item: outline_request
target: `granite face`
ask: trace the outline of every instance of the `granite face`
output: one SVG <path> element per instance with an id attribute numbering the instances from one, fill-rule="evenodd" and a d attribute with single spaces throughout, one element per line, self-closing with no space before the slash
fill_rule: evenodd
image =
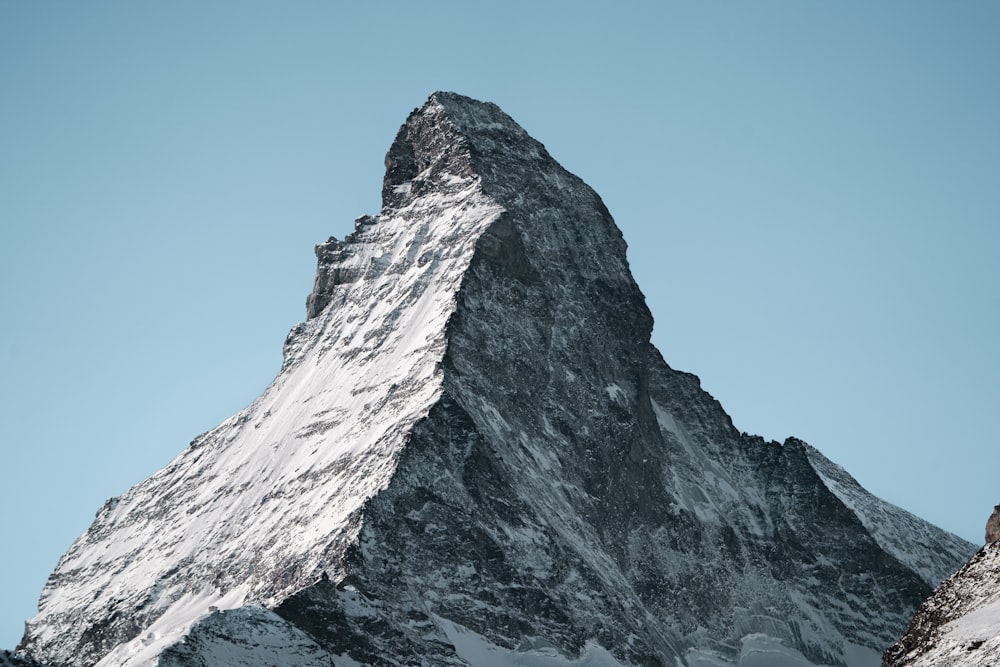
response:
<path id="1" fill-rule="evenodd" d="M 291 330 L 279 376 L 254 404 L 198 439 L 165 469 L 107 504 L 54 571 L 19 649 L 52 665 L 397 665 L 755 665 L 768 655 L 787 665 L 875 665 L 928 593 L 974 551 L 973 546 L 867 493 L 848 473 L 796 438 L 778 444 L 740 432 L 695 376 L 672 369 L 651 344 L 652 317 L 627 265 L 625 241 L 600 197 L 495 105 L 437 92 L 405 121 L 387 155 L 381 214 L 359 218 L 351 235 L 317 245 L 318 270 L 305 321 Z"/>

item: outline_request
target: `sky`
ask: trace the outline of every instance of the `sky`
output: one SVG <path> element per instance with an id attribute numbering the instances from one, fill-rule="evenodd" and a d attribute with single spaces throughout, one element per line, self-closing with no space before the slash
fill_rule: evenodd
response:
<path id="1" fill-rule="evenodd" d="M 656 321 L 652 339 L 672 367 L 695 373 L 742 430 L 772 439 L 802 438 L 844 467 L 872 492 L 977 544 L 999 494 L 996 416 L 1000 410 L 1000 4 L 982 1 L 786 2 L 379 2 L 10 2 L 0 3 L 0 400 L 0 646 L 14 648 L 50 571 L 104 502 L 166 465 L 188 442 L 251 402 L 277 373 L 287 330 L 303 319 L 315 269 L 314 244 L 350 232 L 356 216 L 379 211 L 384 154 L 407 114 L 438 89 L 495 102 L 602 196 L 628 241 L 630 264 Z"/>

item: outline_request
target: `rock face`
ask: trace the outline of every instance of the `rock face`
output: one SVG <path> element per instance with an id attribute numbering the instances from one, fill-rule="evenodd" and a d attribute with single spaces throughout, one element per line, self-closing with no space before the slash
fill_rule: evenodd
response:
<path id="1" fill-rule="evenodd" d="M 779 444 L 741 433 L 693 375 L 670 369 L 649 340 L 653 320 L 627 266 L 625 241 L 599 197 L 494 105 L 438 92 L 408 117 L 388 152 L 381 214 L 357 219 L 354 233 L 318 246 L 318 270 L 305 321 L 289 333 L 282 370 L 260 399 L 195 442 L 166 468 L 101 508 L 92 527 L 67 551 L 47 584 L 19 649 L 27 656 L 55 665 L 398 665 L 811 665 L 874 665 L 926 593 L 971 553 L 974 547 L 866 493 L 847 473 L 798 439 Z"/>
<path id="2" fill-rule="evenodd" d="M 1000 540 L 1000 505 L 995 506 L 992 514 L 988 520 L 986 525 L 985 536 L 985 542 L 988 544 Z"/>
<path id="3" fill-rule="evenodd" d="M 938 587 L 918 609 L 905 635 L 885 653 L 884 667 L 979 667 L 1000 665 L 1000 542 L 992 541 L 972 557 L 968 563 Z"/>

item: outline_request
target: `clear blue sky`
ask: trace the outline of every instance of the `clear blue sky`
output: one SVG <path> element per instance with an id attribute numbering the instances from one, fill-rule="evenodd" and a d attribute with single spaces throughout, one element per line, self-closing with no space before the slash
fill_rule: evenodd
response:
<path id="1" fill-rule="evenodd" d="M 350 231 L 356 215 L 378 212 L 384 153 L 406 115 L 436 89 L 452 90 L 496 102 L 603 196 L 630 245 L 630 262 L 656 319 L 654 339 L 671 366 L 696 373 L 742 429 L 780 440 L 794 434 L 813 444 L 881 496 L 977 543 L 1000 492 L 996 417 L 1000 408 L 1000 4 L 992 2 L 501 2 L 492 3 L 176 2 L 10 2 L 0 3 L 0 326 L 2 482 L 0 496 L 0 648 L 13 648 L 50 570 L 105 500 L 161 468 L 190 441 L 257 397 L 278 369 L 285 334 L 303 315 L 314 272 L 313 244 Z"/>

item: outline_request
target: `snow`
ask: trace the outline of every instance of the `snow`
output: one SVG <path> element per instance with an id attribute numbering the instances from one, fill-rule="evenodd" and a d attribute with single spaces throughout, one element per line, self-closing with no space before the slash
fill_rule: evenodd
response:
<path id="1" fill-rule="evenodd" d="M 610 400 L 627 404 L 627 398 L 623 389 L 616 383 L 610 383 L 604 388 Z"/>
<path id="2" fill-rule="evenodd" d="M 725 660 L 718 656 L 708 652 L 696 649 L 692 649 L 686 654 L 685 658 L 689 667 L 735 667 L 735 663 Z"/>
<path id="3" fill-rule="evenodd" d="M 943 532 L 908 512 L 869 493 L 840 466 L 830 461 L 814 448 L 805 446 L 810 463 L 828 489 L 849 509 L 854 513 L 881 548 L 915 571 L 931 586 L 936 586 L 954 571 L 955 564 L 975 552 L 975 546 Z"/>
<path id="4" fill-rule="evenodd" d="M 166 613 L 162 616 L 137 638 L 118 646 L 99 662 L 96 667 L 143 667 L 155 665 L 159 655 L 163 649 L 181 640 L 193 624 L 203 617 L 220 608 L 233 608 L 242 606 L 246 592 L 246 587 L 238 587 L 224 596 L 206 587 L 198 594 L 186 594 L 170 606 Z"/>
<path id="5" fill-rule="evenodd" d="M 692 649 L 685 656 L 689 667 L 827 667 L 812 662 L 795 649 L 786 645 L 782 640 L 763 633 L 753 633 L 743 637 L 740 641 L 740 648 L 737 662 L 733 662 L 713 653 L 704 650 Z M 851 667 L 879 667 L 882 657 L 873 650 L 848 643 L 845 647 L 844 658 Z"/>
<path id="6" fill-rule="evenodd" d="M 305 633 L 263 607 L 250 606 L 234 610 L 214 613 L 199 621 L 186 640 L 160 656 L 157 667 L 189 667 L 192 663 L 214 667 L 272 667 L 276 665 L 294 665 L 298 667 L 332 667 L 330 655 Z M 357 663 L 339 658 L 335 663 L 344 667 Z"/>
<path id="7" fill-rule="evenodd" d="M 924 637 L 914 653 L 901 663 L 911 667 L 975 667 L 1000 664 L 1000 589 L 996 586 L 1000 575 L 1000 543 L 991 543 L 978 552 L 963 568 L 939 587 L 925 603 L 918 615 L 924 626 L 931 624 L 930 637 Z M 935 627 L 938 619 L 951 620 Z"/>
<path id="8" fill-rule="evenodd" d="M 433 616 L 436 625 L 443 630 L 448 640 L 452 643 L 458 656 L 471 665 L 478 667 L 624 667 L 606 649 L 593 642 L 587 644 L 579 656 L 575 658 L 569 658 L 562 655 L 554 648 L 531 648 L 521 651 L 511 650 L 495 645 L 482 636 L 457 623 L 438 616 Z"/>
<path id="9" fill-rule="evenodd" d="M 763 634 L 757 633 L 744 637 L 741 644 L 739 667 L 813 667 L 814 663 L 806 659 L 799 651 L 784 645 L 781 641 Z"/>
<path id="10" fill-rule="evenodd" d="M 859 667 L 880 667 L 882 660 L 882 654 L 872 649 L 849 642 L 845 642 L 844 649 L 844 658 L 849 665 L 855 665 Z"/>
<path id="11" fill-rule="evenodd" d="M 953 639 L 958 641 L 975 640 L 986 640 L 997 636 L 1000 632 L 1000 598 L 984 605 L 976 609 L 945 626 L 945 632 Z"/>
<path id="12" fill-rule="evenodd" d="M 117 648 L 103 664 L 145 664 L 146 658 L 180 637 L 211 607 L 229 609 L 252 603 L 270 605 L 326 574 L 341 577 L 333 552 L 356 539 L 361 508 L 390 480 L 410 429 L 440 397 L 445 324 L 455 307 L 455 296 L 479 235 L 503 210 L 480 192 L 477 179 L 450 177 L 450 191 L 434 191 L 358 230 L 342 265 L 360 269 L 358 280 L 337 287 L 327 308 L 293 337 L 283 371 L 253 404 L 197 440 L 165 468 L 103 507 L 91 528 L 67 551 L 42 596 L 39 613 L 30 623 L 36 644 L 52 659 L 68 660 L 77 635 L 90 623 L 121 605 L 146 625 L 137 638 Z"/>

